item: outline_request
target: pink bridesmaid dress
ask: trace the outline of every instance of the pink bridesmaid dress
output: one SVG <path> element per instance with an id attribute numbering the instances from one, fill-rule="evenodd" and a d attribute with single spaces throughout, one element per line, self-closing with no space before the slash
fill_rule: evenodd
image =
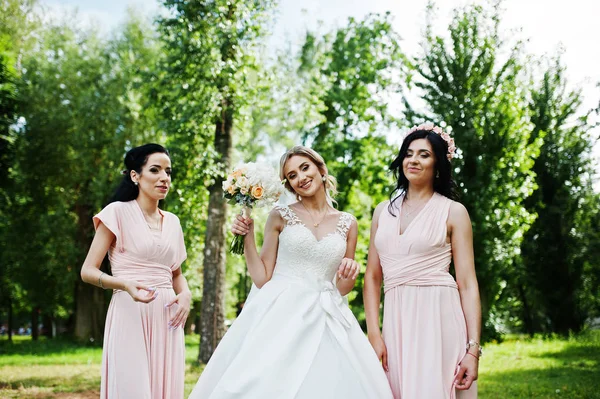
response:
<path id="1" fill-rule="evenodd" d="M 181 226 L 178 217 L 166 211 L 160 211 L 163 216 L 162 231 L 150 230 L 137 201 L 113 202 L 93 218 L 95 229 L 102 223 L 117 237 L 108 253 L 113 277 L 137 281 L 150 287 L 157 287 L 158 297 L 148 304 L 135 302 L 127 292 L 115 290 L 108 310 L 104 337 L 101 388 L 100 398 L 119 399 L 171 399 L 184 398 L 185 349 L 183 329 L 169 330 L 168 323 L 176 312 L 177 304 L 165 307 L 175 296 L 172 284 L 172 274 L 186 258 L 186 253 Z"/>
<path id="2" fill-rule="evenodd" d="M 383 337 L 388 353 L 388 377 L 395 399 L 469 399 L 478 397 L 476 383 L 467 391 L 455 390 L 453 383 L 458 364 L 466 353 L 467 334 L 465 318 L 462 309 L 457 284 L 449 272 L 452 254 L 451 244 L 447 242 L 447 221 L 452 201 L 436 192 L 401 235 L 400 228 L 402 197 L 393 202 L 395 217 L 390 213 L 387 205 L 380 215 L 375 240 L 383 272 L 385 294 L 383 324 Z"/>

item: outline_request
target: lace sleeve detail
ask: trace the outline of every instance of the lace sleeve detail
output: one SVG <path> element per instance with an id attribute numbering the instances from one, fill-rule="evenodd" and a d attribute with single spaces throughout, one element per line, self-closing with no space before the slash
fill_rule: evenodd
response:
<path id="1" fill-rule="evenodd" d="M 279 205 L 274 208 L 281 214 L 282 218 L 286 221 L 286 225 L 290 226 L 294 225 L 303 224 L 300 220 L 292 210 L 287 206 L 279 206 Z"/>
<path id="2" fill-rule="evenodd" d="M 337 227 L 337 232 L 343 236 L 345 238 L 347 238 L 347 234 L 355 217 L 349 213 L 343 212 L 340 216 Z"/>

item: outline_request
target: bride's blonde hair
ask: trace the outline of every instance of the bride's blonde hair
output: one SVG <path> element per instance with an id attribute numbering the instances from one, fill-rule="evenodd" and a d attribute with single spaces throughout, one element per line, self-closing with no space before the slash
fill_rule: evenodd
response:
<path id="1" fill-rule="evenodd" d="M 287 161 L 294 156 L 303 156 L 309 158 L 318 168 L 322 176 L 326 177 L 324 184 L 326 195 L 328 202 L 335 202 L 334 198 L 337 193 L 337 179 L 333 176 L 329 175 L 327 167 L 322 156 L 314 150 L 308 147 L 302 146 L 294 146 L 285 153 L 282 156 L 280 160 L 280 177 L 285 183 L 285 188 L 290 192 L 295 195 L 297 200 L 300 200 L 300 196 L 294 191 L 284 174 L 284 168 Z"/>

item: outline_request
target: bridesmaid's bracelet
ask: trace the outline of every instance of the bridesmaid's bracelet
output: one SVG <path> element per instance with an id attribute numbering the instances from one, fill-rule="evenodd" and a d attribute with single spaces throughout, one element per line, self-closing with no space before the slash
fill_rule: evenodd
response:
<path id="1" fill-rule="evenodd" d="M 473 356 L 474 357 L 478 360 L 479 360 L 479 357 L 475 355 L 470 352 L 467 351 L 466 353 L 469 355 Z"/>
<path id="2" fill-rule="evenodd" d="M 482 356 L 483 352 L 480 343 L 472 339 L 470 339 L 467 344 L 466 347 L 466 349 L 467 353 L 472 346 L 477 346 L 478 350 L 478 358 Z"/>
<path id="3" fill-rule="evenodd" d="M 102 272 L 101 271 L 100 277 L 99 275 L 98 282 L 99 286 L 103 289 L 105 289 L 105 287 L 103 285 L 102 280 L 102 276 L 106 273 Z"/>

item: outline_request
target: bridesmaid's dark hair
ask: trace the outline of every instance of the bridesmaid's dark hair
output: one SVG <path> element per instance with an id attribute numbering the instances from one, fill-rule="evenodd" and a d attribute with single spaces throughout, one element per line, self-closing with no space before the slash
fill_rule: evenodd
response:
<path id="1" fill-rule="evenodd" d="M 403 171 L 403 161 L 407 154 L 409 146 L 414 140 L 423 139 L 427 139 L 432 147 L 436 161 L 435 164 L 435 174 L 433 186 L 434 191 L 452 200 L 458 201 L 458 195 L 456 191 L 456 184 L 452 178 L 452 173 L 451 162 L 447 159 L 448 149 L 448 143 L 438 134 L 430 130 L 416 130 L 405 137 L 403 141 L 398 155 L 391 164 L 390 168 L 397 182 L 395 189 L 390 193 L 390 202 L 388 208 L 389 212 L 394 216 L 396 216 L 393 210 L 393 203 L 398 199 L 401 194 L 408 194 L 409 182 Z"/>
<path id="2" fill-rule="evenodd" d="M 109 202 L 110 203 L 118 201 L 125 202 L 136 199 L 139 193 L 139 188 L 135 185 L 131 179 L 131 171 L 133 170 L 140 174 L 143 168 L 146 164 L 150 155 L 157 153 L 163 153 L 169 156 L 168 150 L 159 144 L 150 143 L 133 148 L 127 152 L 124 159 L 124 163 L 126 168 L 123 172 L 123 179 L 115 191 Z"/>

